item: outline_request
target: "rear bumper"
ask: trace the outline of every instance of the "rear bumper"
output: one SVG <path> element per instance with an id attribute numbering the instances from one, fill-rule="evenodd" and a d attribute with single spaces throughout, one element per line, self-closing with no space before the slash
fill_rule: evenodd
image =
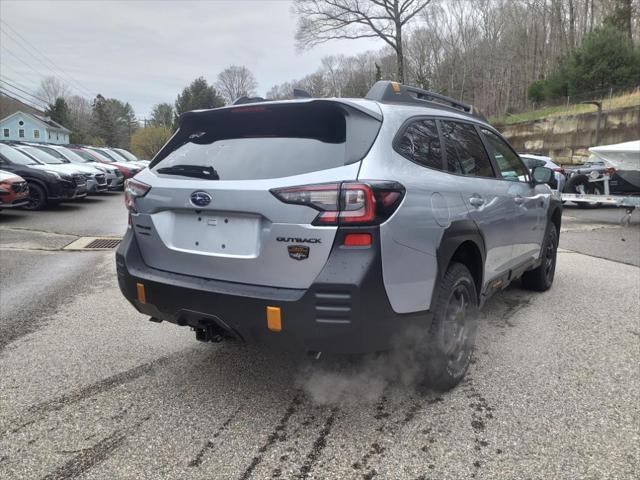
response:
<path id="1" fill-rule="evenodd" d="M 393 313 L 383 285 L 378 234 L 378 229 L 371 229 L 374 240 L 372 248 L 356 248 L 334 247 L 327 263 L 309 289 L 276 288 L 211 280 L 156 270 L 144 264 L 134 234 L 129 230 L 116 252 L 117 273 L 120 290 L 138 311 L 161 320 L 201 329 L 213 325 L 231 335 L 252 343 L 267 344 L 279 349 L 348 354 L 368 353 L 392 348 L 401 334 L 412 325 L 428 325 L 432 316 L 427 311 L 405 314 Z M 282 314 L 282 330 L 274 333 L 267 328 L 266 306 L 280 307 Z M 137 283 L 144 284 L 145 304 L 138 299 Z M 339 246 L 344 232 L 339 231 L 335 241 Z"/>

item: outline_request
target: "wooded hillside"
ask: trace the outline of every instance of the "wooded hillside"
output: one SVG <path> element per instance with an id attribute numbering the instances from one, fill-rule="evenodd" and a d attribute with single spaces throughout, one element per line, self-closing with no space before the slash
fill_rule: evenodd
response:
<path id="1" fill-rule="evenodd" d="M 474 104 L 489 116 L 524 110 L 533 106 L 527 95 L 531 83 L 553 76 L 567 64 L 570 56 L 590 33 L 602 27 L 613 28 L 632 45 L 637 59 L 640 22 L 638 18 L 639 0 L 431 0 L 408 30 L 405 26 L 403 40 L 405 82 L 458 98 Z M 275 86 L 266 93 L 268 98 L 285 98 L 290 96 L 294 86 L 308 90 L 313 96 L 363 96 L 376 79 L 397 79 L 396 53 L 390 46 L 375 52 L 367 52 L 350 58 L 342 55 L 325 57 L 317 71 L 303 78 Z M 320 0 L 297 0 L 301 5 L 310 2 L 317 4 Z M 301 28 L 308 28 L 309 20 L 301 18 Z M 338 0 L 328 4 L 344 4 L 354 0 Z M 555 92 L 561 95 L 563 85 Z"/>

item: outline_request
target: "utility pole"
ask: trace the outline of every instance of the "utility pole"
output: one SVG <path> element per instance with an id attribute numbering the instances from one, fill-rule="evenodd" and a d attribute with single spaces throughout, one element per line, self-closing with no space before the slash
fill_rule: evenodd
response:
<path id="1" fill-rule="evenodd" d="M 600 141 L 600 127 L 602 112 L 602 102 L 600 101 L 594 100 L 592 101 L 584 101 L 580 103 L 585 104 L 591 104 L 596 105 L 598 110 L 597 113 L 596 129 L 595 138 L 595 146 L 598 146 Z"/>

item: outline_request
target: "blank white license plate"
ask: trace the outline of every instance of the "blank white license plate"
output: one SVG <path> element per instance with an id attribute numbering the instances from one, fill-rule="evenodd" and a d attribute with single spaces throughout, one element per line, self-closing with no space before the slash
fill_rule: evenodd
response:
<path id="1" fill-rule="evenodd" d="M 259 245 L 260 217 L 254 215 L 203 213 L 185 212 L 183 213 L 175 213 L 173 235 L 173 247 L 207 254 L 252 257 L 257 256 Z"/>

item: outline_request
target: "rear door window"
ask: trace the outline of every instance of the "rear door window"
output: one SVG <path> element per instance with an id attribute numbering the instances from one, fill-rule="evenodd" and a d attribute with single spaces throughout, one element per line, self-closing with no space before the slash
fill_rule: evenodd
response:
<path id="1" fill-rule="evenodd" d="M 405 157 L 421 165 L 431 168 L 443 170 L 443 159 L 440 138 L 435 120 L 430 119 L 416 120 L 408 126 L 396 144 L 396 150 Z"/>
<path id="2" fill-rule="evenodd" d="M 187 114 L 176 134 L 156 157 L 151 166 L 152 170 L 162 175 L 173 167 L 191 166 L 212 168 L 214 173 L 212 180 L 244 180 L 278 178 L 334 168 L 359 161 L 365 156 L 376 138 L 380 125 L 380 121 L 356 109 L 330 102 L 310 102 L 275 105 L 255 105 Z"/>
<path id="3" fill-rule="evenodd" d="M 447 167 L 448 171 L 458 174 L 467 176 L 490 177 L 496 177 L 492 166 L 481 139 L 473 125 L 467 123 L 451 121 L 441 121 L 442 131 L 444 137 Z"/>
<path id="4" fill-rule="evenodd" d="M 510 148 L 508 144 L 492 131 L 483 128 L 481 130 L 489 146 L 490 152 L 499 168 L 501 177 L 506 180 L 528 182 L 529 178 L 528 170 L 515 152 Z"/>

